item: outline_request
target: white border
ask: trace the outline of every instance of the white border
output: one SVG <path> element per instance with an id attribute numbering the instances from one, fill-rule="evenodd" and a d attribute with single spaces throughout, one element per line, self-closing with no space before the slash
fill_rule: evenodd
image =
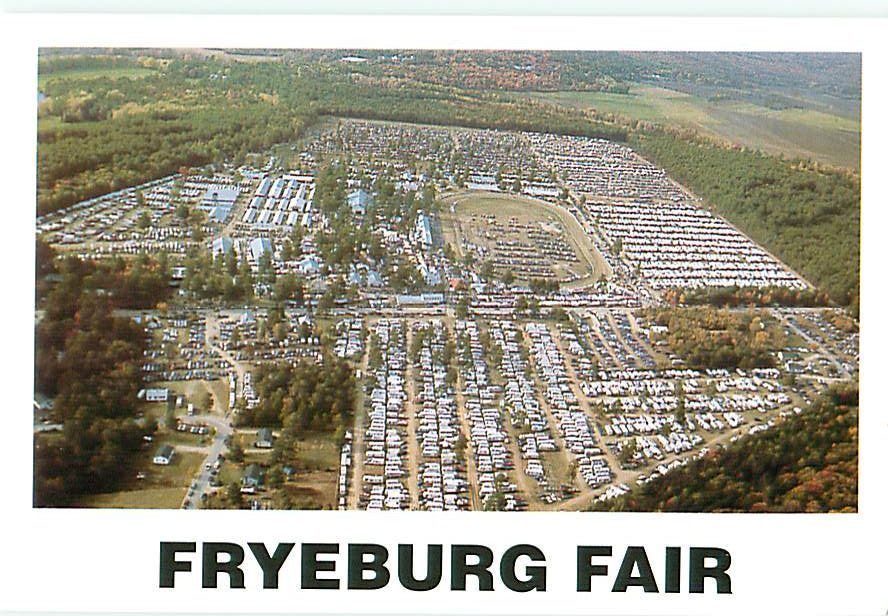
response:
<path id="1" fill-rule="evenodd" d="M 880 559 L 886 548 L 886 423 L 875 382 L 885 364 L 880 357 L 888 338 L 877 307 L 883 298 L 876 267 L 885 262 L 885 183 L 888 52 L 885 43 L 885 22 L 875 20 L 396 17 L 5 15 L 0 23 L 5 78 L 2 144 L 4 186 L 0 252 L 7 266 L 3 318 L 4 432 L 2 454 L 4 476 L 0 609 L 60 611 L 290 612 L 449 613 L 733 613 L 884 614 L 888 606 L 884 564 Z M 453 48 L 817 51 L 858 51 L 863 53 L 863 210 L 862 381 L 860 437 L 860 513 L 851 515 L 724 515 L 529 513 L 525 514 L 312 512 L 232 512 L 40 510 L 31 509 L 32 466 L 33 260 L 36 104 L 36 49 L 41 46 Z M 298 591 L 298 554 L 284 566 L 281 591 L 256 591 L 256 567 L 247 570 L 249 590 L 202 591 L 186 582 L 172 592 L 157 589 L 157 557 L 159 540 L 230 541 L 357 541 L 386 543 L 485 543 L 499 552 L 514 543 L 533 542 L 547 554 L 549 587 L 547 593 L 465 592 L 408 593 L 393 583 L 381 591 Z M 589 594 L 573 593 L 575 544 L 648 546 L 655 572 L 662 571 L 661 552 L 663 545 L 717 545 L 731 550 L 734 595 L 611 594 L 606 587 Z"/>

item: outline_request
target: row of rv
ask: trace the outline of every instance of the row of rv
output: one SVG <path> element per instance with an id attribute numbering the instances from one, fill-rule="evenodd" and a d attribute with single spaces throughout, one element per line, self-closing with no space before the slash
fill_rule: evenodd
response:
<path id="1" fill-rule="evenodd" d="M 509 436 L 503 421 L 502 409 L 497 405 L 497 398 L 503 389 L 491 383 L 488 365 L 485 358 L 476 321 L 457 321 L 456 326 L 457 337 L 461 342 L 458 352 L 471 364 L 461 370 L 463 382 L 463 399 L 470 426 L 469 436 L 478 478 L 478 495 L 485 508 L 489 499 L 499 492 L 503 498 L 502 509 L 515 510 L 524 506 L 516 497 L 517 486 L 509 480 L 508 473 L 514 465 L 508 444 Z"/>
<path id="2" fill-rule="evenodd" d="M 469 501 L 465 496 L 468 486 L 464 470 L 464 460 L 460 459 L 456 449 L 461 433 L 454 388 L 447 382 L 447 368 L 441 361 L 448 335 L 442 322 L 436 319 L 431 321 L 414 321 L 414 337 L 421 335 L 423 342 L 419 356 L 419 384 L 416 399 L 416 436 L 423 461 L 419 470 L 419 503 L 421 508 L 434 511 L 466 509 Z"/>
<path id="3" fill-rule="evenodd" d="M 375 380 L 375 385 L 370 393 L 368 420 L 365 442 L 365 452 L 362 503 L 368 510 L 399 509 L 408 508 L 410 501 L 409 491 L 402 479 L 407 475 L 406 464 L 407 442 L 404 434 L 407 423 L 405 412 L 406 397 L 405 374 L 407 357 L 405 348 L 406 334 L 403 322 L 398 320 L 380 320 L 375 325 L 374 330 L 382 358 L 379 365 L 371 368 L 370 373 Z"/>
<path id="4" fill-rule="evenodd" d="M 340 454 L 340 463 L 338 481 L 338 509 L 343 510 L 347 508 L 347 501 L 349 486 L 349 478 L 352 465 L 352 435 L 351 431 L 346 431 L 344 437 L 344 441 L 341 447 Z"/>
<path id="5" fill-rule="evenodd" d="M 563 357 L 547 325 L 543 323 L 526 323 L 525 331 L 531 342 L 531 352 L 538 375 L 546 385 L 544 394 L 566 448 L 574 456 L 579 473 L 591 489 L 610 482 L 611 478 L 610 468 L 597 444 L 587 416 L 570 386 Z"/>
<path id="6" fill-rule="evenodd" d="M 492 341 L 500 350 L 500 360 L 499 371 L 504 381 L 503 392 L 503 404 L 508 411 L 511 425 L 523 433 L 519 437 L 518 443 L 524 465 L 524 473 L 544 486 L 547 485 L 545 470 L 541 458 L 541 453 L 547 451 L 555 451 L 557 446 L 552 436 L 547 418 L 539 400 L 535 383 L 528 373 L 528 364 L 522 353 L 517 325 L 512 321 L 493 321 L 490 325 L 490 333 Z"/>

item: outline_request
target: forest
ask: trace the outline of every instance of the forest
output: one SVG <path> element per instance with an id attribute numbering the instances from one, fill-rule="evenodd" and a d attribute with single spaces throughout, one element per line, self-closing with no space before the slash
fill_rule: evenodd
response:
<path id="1" fill-rule="evenodd" d="M 820 513 L 857 511 L 858 474 L 858 389 L 850 386 L 841 386 L 830 390 L 802 413 L 760 433 L 747 437 L 721 450 L 715 450 L 619 498 L 594 505 L 593 510 L 616 511 Z"/>
<path id="2" fill-rule="evenodd" d="M 222 299 L 228 302 L 239 302 L 252 298 L 254 279 L 249 263 L 246 258 L 238 259 L 234 251 L 214 257 L 208 251 L 197 248 L 191 248 L 182 263 L 186 269 L 180 288 L 196 300 Z"/>
<path id="3" fill-rule="evenodd" d="M 35 434 L 35 505 L 40 506 L 62 506 L 70 504 L 79 495 L 113 490 L 130 469 L 129 461 L 146 445 L 142 438 L 154 432 L 157 424 L 136 418 L 137 393 L 143 384 L 141 364 L 146 344 L 144 330 L 130 318 L 113 316 L 114 307 L 152 307 L 164 294 L 145 295 L 160 282 L 167 288 L 167 277 L 159 275 L 160 266 L 150 261 L 137 261 L 122 267 L 112 262 L 99 265 L 71 257 L 53 262 L 50 249 L 38 247 L 37 271 L 44 280 L 38 283 L 38 315 L 35 346 L 35 391 L 55 398 L 52 413 L 55 419 L 65 423 L 62 433 Z"/>
<path id="4" fill-rule="evenodd" d="M 786 345 L 786 336 L 778 322 L 765 313 L 756 311 L 736 312 L 708 307 L 692 307 L 690 308 L 656 309 L 648 311 L 648 316 L 653 324 L 668 327 L 668 333 L 653 336 L 662 336 L 679 357 L 683 359 L 688 367 L 702 369 L 712 368 L 731 369 L 737 368 L 746 369 L 775 366 L 774 353 Z"/>
<path id="5" fill-rule="evenodd" d="M 320 364 L 305 359 L 293 364 L 285 363 L 260 366 L 254 373 L 254 387 L 261 400 L 255 408 L 242 410 L 237 417 L 240 425 L 282 427 L 287 431 L 298 435 L 308 431 L 341 433 L 350 420 L 353 410 L 356 390 L 354 372 L 347 361 L 327 353 Z"/>
<path id="6" fill-rule="evenodd" d="M 266 51 L 263 53 L 284 53 L 296 61 L 326 65 L 355 74 L 405 79 L 417 79 L 430 83 L 482 90 L 519 91 L 593 90 L 625 93 L 629 83 L 664 83 L 677 88 L 702 86 L 731 92 L 748 91 L 774 92 L 780 89 L 804 90 L 851 98 L 860 96 L 860 55 L 851 53 L 820 54 L 784 53 L 573 51 L 501 50 L 494 53 L 481 50 L 323 50 Z M 361 58 L 364 62 L 341 62 L 344 55 Z"/>

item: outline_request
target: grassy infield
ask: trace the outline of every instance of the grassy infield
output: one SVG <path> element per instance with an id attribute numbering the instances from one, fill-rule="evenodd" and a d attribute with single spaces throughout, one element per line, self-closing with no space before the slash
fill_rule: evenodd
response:
<path id="1" fill-rule="evenodd" d="M 505 193 L 458 193 L 443 199 L 446 206 L 441 215 L 444 240 L 456 246 L 460 246 L 466 237 L 457 237 L 455 226 L 455 219 L 459 219 L 463 225 L 470 224 L 471 216 L 487 214 L 494 212 L 502 218 L 515 217 L 522 223 L 559 221 L 567 237 L 579 260 L 577 270 L 582 271 L 583 279 L 566 286 L 574 286 L 581 283 L 586 284 L 590 278 L 598 278 L 602 273 L 607 271 L 607 265 L 598 253 L 591 245 L 588 238 L 576 219 L 563 209 L 529 197 Z M 456 206 L 455 214 L 448 211 L 451 204 Z M 514 272 L 520 280 L 522 272 Z M 461 235 L 465 236 L 465 229 Z"/>

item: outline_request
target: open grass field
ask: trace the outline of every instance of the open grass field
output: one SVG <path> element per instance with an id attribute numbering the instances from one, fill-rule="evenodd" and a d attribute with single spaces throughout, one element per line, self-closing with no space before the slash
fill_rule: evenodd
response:
<path id="1" fill-rule="evenodd" d="M 685 126 L 724 140 L 776 154 L 814 159 L 828 164 L 858 170 L 860 161 L 860 119 L 810 108 L 773 109 L 747 102 L 727 99 L 715 102 L 703 97 L 654 86 L 637 85 L 632 87 L 628 94 L 620 94 L 597 92 L 562 92 L 528 93 L 529 98 L 581 109 L 594 109 L 600 112 L 617 114 L 634 119 Z"/>
<path id="2" fill-rule="evenodd" d="M 153 455 L 160 443 L 156 441 L 154 445 L 146 449 L 143 457 L 134 473 L 132 480 L 126 483 L 123 490 L 110 493 L 91 495 L 85 497 L 75 506 L 91 508 L 149 508 L 174 509 L 179 508 L 186 494 L 188 487 L 198 471 L 205 456 L 199 453 L 177 451 L 169 467 L 152 464 Z M 136 480 L 134 474 L 140 471 L 147 473 L 144 480 Z"/>
<path id="3" fill-rule="evenodd" d="M 551 237 L 559 237 L 568 244 L 578 259 L 574 264 L 557 263 L 552 269 L 561 277 L 568 275 L 579 278 L 573 282 L 591 282 L 607 274 L 607 266 L 603 259 L 593 247 L 590 240 L 577 220 L 565 209 L 543 201 L 519 195 L 477 191 L 464 191 L 447 196 L 442 200 L 444 206 L 440 215 L 444 241 L 453 245 L 458 255 L 463 256 L 467 242 L 489 244 L 493 242 L 477 224 L 478 217 L 493 215 L 499 225 L 511 220 L 549 230 L 560 229 L 560 234 Z M 522 271 L 513 271 L 517 278 L 522 278 Z"/>
<path id="4" fill-rule="evenodd" d="M 112 493 L 95 495 L 84 499 L 76 506 L 89 508 L 150 509 L 176 509 L 180 507 L 185 496 L 187 488 L 148 488 L 139 490 L 120 491 Z"/>
<path id="5" fill-rule="evenodd" d="M 320 433 L 316 434 L 309 434 L 298 441 L 296 455 L 297 462 L 306 469 L 326 470 L 330 469 L 338 470 L 339 460 L 339 449 L 331 435 Z"/>
<path id="6" fill-rule="evenodd" d="M 332 436 L 324 433 L 308 433 L 297 441 L 295 456 L 296 474 L 274 491 L 275 493 L 286 492 L 295 507 L 301 509 L 335 508 L 337 504 L 338 488 L 339 449 Z"/>
<path id="7" fill-rule="evenodd" d="M 235 50 L 220 49 L 214 48 L 204 48 L 199 51 L 207 56 L 230 59 L 242 62 L 252 63 L 263 62 L 274 62 L 282 60 L 282 56 L 278 54 L 267 54 L 239 52 Z"/>
<path id="8" fill-rule="evenodd" d="M 307 433 L 304 437 L 298 440 L 295 453 L 297 473 L 280 488 L 288 493 L 293 502 L 301 508 L 335 508 L 337 504 L 338 488 L 339 448 L 331 435 L 323 433 Z"/>
<path id="9" fill-rule="evenodd" d="M 313 471 L 298 475 L 292 480 L 284 484 L 280 489 L 287 492 L 298 509 L 335 509 L 337 505 L 338 489 L 338 474 L 333 471 Z"/>

